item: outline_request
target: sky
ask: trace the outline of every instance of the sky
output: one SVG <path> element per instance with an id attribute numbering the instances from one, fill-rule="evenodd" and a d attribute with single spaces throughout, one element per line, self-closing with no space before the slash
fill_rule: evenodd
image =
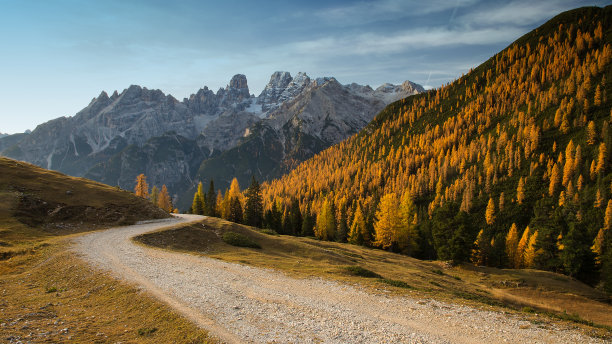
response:
<path id="1" fill-rule="evenodd" d="M 332 76 L 345 85 L 354 82 L 376 87 L 386 82 L 398 84 L 408 79 L 431 89 L 450 82 L 486 60 L 521 36 L 563 11 L 588 5 L 605 6 L 607 1 L 542 0 L 469 0 L 293 1 L 117 0 L 0 0 L 0 133 L 18 133 L 56 117 L 74 115 L 104 90 L 110 95 L 115 89 L 120 92 L 133 84 L 164 91 L 181 100 L 205 86 L 215 91 L 226 86 L 234 74 L 246 74 L 250 92 L 258 96 L 274 71 L 305 72 L 312 77 Z"/>

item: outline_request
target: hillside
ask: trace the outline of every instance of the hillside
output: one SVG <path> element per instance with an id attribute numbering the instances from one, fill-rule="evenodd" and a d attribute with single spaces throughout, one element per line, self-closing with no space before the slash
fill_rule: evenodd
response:
<path id="1" fill-rule="evenodd" d="M 136 196 L 132 193 L 86 179 L 71 177 L 26 163 L 0 157 L 0 231 L 0 258 L 5 259 L 28 248 L 42 240 L 56 236 L 76 233 L 104 227 L 132 224 L 141 220 L 167 218 L 168 214 L 155 206 L 150 202 Z"/>
<path id="2" fill-rule="evenodd" d="M 462 261 L 471 261 L 475 264 L 502 267 L 530 267 L 564 273 L 594 284 L 598 282 L 598 271 L 604 272 L 603 279 L 612 279 L 612 250 L 610 245 L 612 218 L 610 151 L 611 147 L 610 119 L 610 89 L 606 84 L 611 77 L 612 7 L 582 8 L 562 13 L 521 38 L 466 75 L 448 85 L 391 104 L 357 135 L 316 155 L 282 178 L 262 185 L 265 209 L 289 209 L 294 199 L 299 201 L 301 213 L 309 210 L 323 220 L 316 223 L 315 234 L 321 238 L 344 241 L 350 227 L 349 240 L 409 254 L 420 258 Z M 353 221 L 355 213 L 363 213 L 366 221 Z"/>

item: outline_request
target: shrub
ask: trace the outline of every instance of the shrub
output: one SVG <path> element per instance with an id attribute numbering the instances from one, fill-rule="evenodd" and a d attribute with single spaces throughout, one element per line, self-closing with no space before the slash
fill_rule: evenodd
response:
<path id="1" fill-rule="evenodd" d="M 370 270 L 363 268 L 359 266 L 347 266 L 343 269 L 351 275 L 369 278 L 383 278 L 380 275 Z"/>
<path id="2" fill-rule="evenodd" d="M 242 234 L 234 232 L 225 232 L 222 237 L 222 240 L 226 243 L 233 246 L 242 247 L 257 248 L 261 248 L 261 246 L 250 238 Z"/>

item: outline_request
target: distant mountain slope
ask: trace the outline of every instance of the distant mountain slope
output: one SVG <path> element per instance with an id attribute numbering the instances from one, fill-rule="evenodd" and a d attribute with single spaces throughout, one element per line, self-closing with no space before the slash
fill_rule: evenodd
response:
<path id="1" fill-rule="evenodd" d="M 92 100 L 89 105 L 72 117 L 62 117 L 42 124 L 29 134 L 12 135 L 0 138 L 0 151 L 2 155 L 75 176 L 82 176 L 132 190 L 137 174 L 144 173 L 148 176 L 150 184 L 160 186 L 165 183 L 173 195 L 181 195 L 200 180 L 218 176 L 218 186 L 226 188 L 225 175 L 203 169 L 204 174 L 196 174 L 202 162 L 239 145 L 263 121 L 273 124 L 273 134 L 278 136 L 282 127 L 292 116 L 283 112 L 292 111 L 289 104 L 298 103 L 303 107 L 316 100 L 309 95 L 332 79 L 339 90 L 344 88 L 346 95 L 333 106 L 342 108 L 342 113 L 324 108 L 311 109 L 310 131 L 321 130 L 326 120 L 340 129 L 334 131 L 329 125 L 324 140 L 318 140 L 316 148 L 307 147 L 293 155 L 307 157 L 359 130 L 383 107 L 390 102 L 423 90 L 420 86 L 407 82 L 401 86 L 386 84 L 376 90 L 355 84 L 342 86 L 332 78 L 312 79 L 302 72 L 293 77 L 287 72 L 275 72 L 258 98 L 250 94 L 246 76 L 239 74 L 234 76 L 226 87 L 214 92 L 205 87 L 181 102 L 159 90 L 152 90 L 133 85 L 120 93 L 116 91 L 109 97 L 105 91 Z M 252 156 L 247 156 L 249 164 L 261 164 Z M 268 170 L 284 170 L 275 165 Z M 281 163 L 281 158 L 273 160 L 274 164 Z M 337 137 L 329 140 L 330 135 Z"/>
<path id="2" fill-rule="evenodd" d="M 346 210 L 349 221 L 359 204 L 367 215 L 371 231 L 374 214 L 383 195 L 394 194 L 399 198 L 409 192 L 416 206 L 419 232 L 416 255 L 425 258 L 467 260 L 476 249 L 476 263 L 500 266 L 514 266 L 505 252 L 506 235 L 515 222 L 519 237 L 529 225 L 528 238 L 534 237 L 534 254 L 521 264 L 565 273 L 587 279 L 593 266 L 590 248 L 602 231 L 609 233 L 612 220 L 603 214 L 612 214 L 610 201 L 612 173 L 609 162 L 612 138 L 609 127 L 612 114 L 609 82 L 612 78 L 610 63 L 612 56 L 612 8 L 583 8 L 561 14 L 523 37 L 466 75 L 447 86 L 401 100 L 390 105 L 357 135 L 316 155 L 282 178 L 263 185 L 267 208 L 276 200 L 289 205 L 292 198 L 299 198 L 303 212 L 307 207 L 319 214 L 325 199 L 332 200 L 339 214 Z M 403 249 L 407 243 L 395 239 L 392 248 Z"/>

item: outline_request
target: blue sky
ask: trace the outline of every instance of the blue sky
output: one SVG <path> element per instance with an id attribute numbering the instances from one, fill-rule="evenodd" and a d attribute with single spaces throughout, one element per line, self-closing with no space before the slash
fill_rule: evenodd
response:
<path id="1" fill-rule="evenodd" d="M 451 81 L 481 63 L 516 39 L 562 11 L 588 5 L 605 6 L 606 1 L 472 0 L 426 1 L 398 0 L 364 1 L 250 1 L 66 0 L 0 0 L 0 104 L 0 132 L 9 133 L 21 132 L 53 118 L 74 115 L 103 90 L 111 93 L 135 84 L 169 93 L 181 100 L 205 85 L 214 90 L 225 87 L 234 74 L 241 73 L 247 76 L 251 93 L 259 94 L 274 71 L 305 72 L 312 77 L 333 76 L 343 83 L 355 82 L 376 87 L 385 82 L 400 83 L 407 79 L 432 88 Z"/>

